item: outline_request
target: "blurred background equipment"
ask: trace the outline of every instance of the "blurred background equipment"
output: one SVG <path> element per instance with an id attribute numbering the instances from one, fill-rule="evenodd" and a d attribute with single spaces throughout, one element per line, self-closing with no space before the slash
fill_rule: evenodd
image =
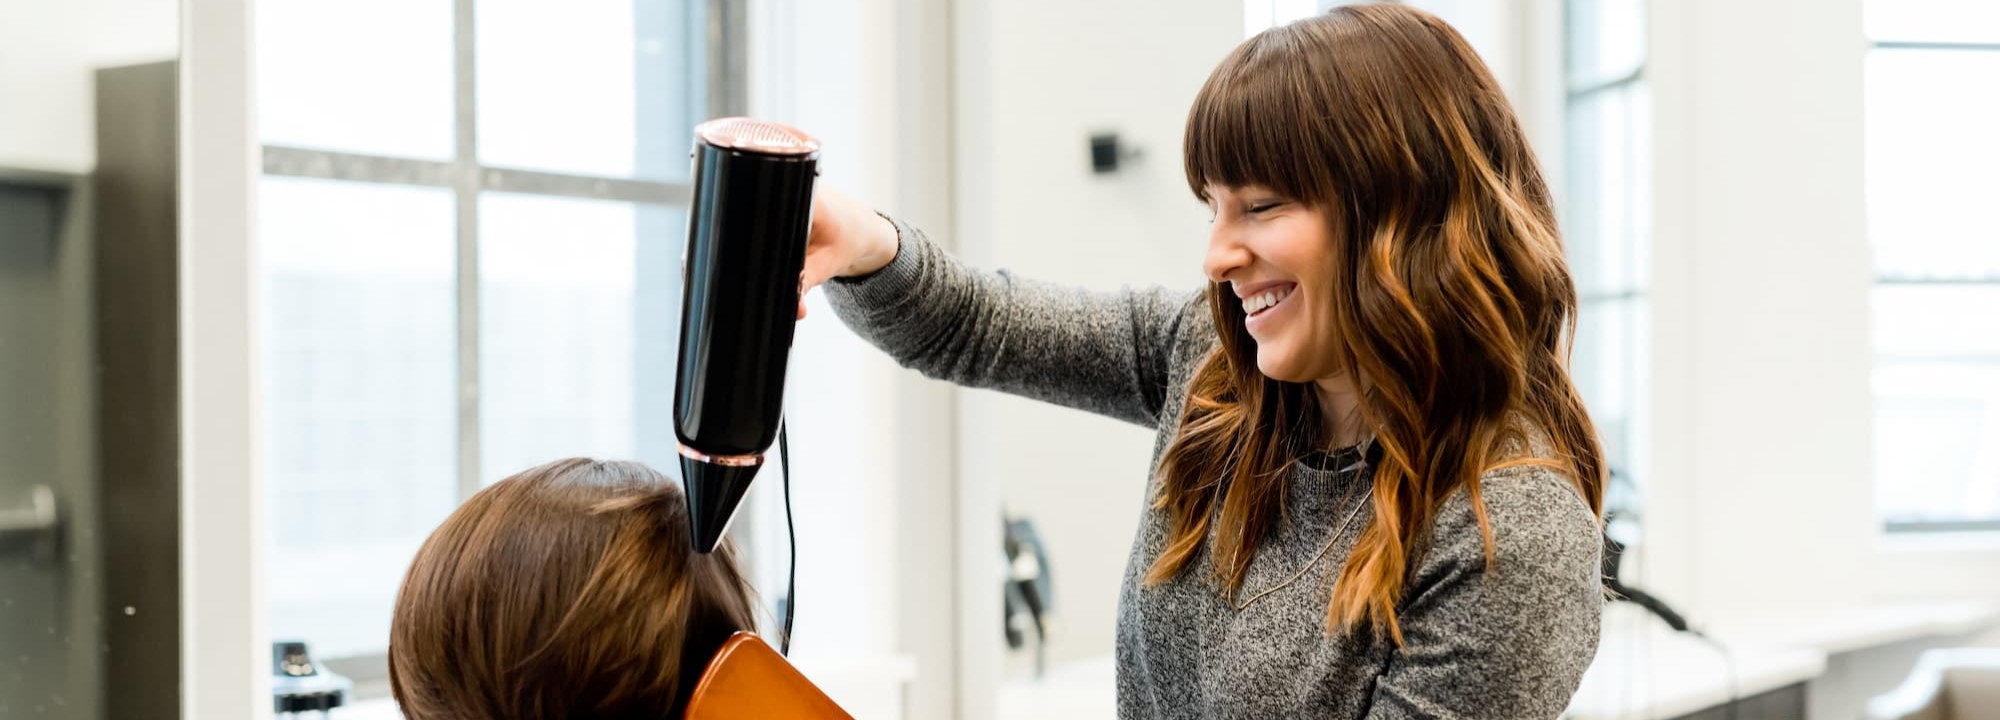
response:
<path id="1" fill-rule="evenodd" d="M 331 711 L 346 704 L 353 687 L 352 680 L 327 670 L 314 662 L 306 643 L 297 641 L 279 641 L 273 643 L 272 658 L 272 692 L 275 711 L 281 719 L 314 711 L 322 716 L 330 716 Z"/>
<path id="2" fill-rule="evenodd" d="M 1138 148 L 1133 147 L 1116 132 L 1103 132 L 1092 134 L 1089 139 L 1089 144 L 1092 172 L 1101 175 L 1119 172 L 1122 163 L 1127 163 L 1138 160 L 1144 154 Z"/>
<path id="3" fill-rule="evenodd" d="M 183 698 L 182 563 L 179 340 L 179 57 L 175 0 L 113 0 L 67 3 L 0 0 L 0 648 L 5 648 L 7 670 L 0 673 L 0 716 L 83 720 L 156 716 Z"/>
<path id="4" fill-rule="evenodd" d="M 1613 601 L 1628 602 L 1645 610 L 1679 633 L 1691 630 L 1686 619 L 1660 599 L 1641 589 L 1632 586 L 1625 581 L 1624 560 L 1628 547 L 1627 543 L 1643 536 L 1640 513 L 1635 506 L 1636 490 L 1614 466 L 1607 472 L 1609 485 L 1605 497 L 1602 566 L 1603 582 Z"/>
<path id="5" fill-rule="evenodd" d="M 1018 651 L 1032 642 L 1036 676 L 1044 675 L 1047 667 L 1047 648 L 1052 622 L 1054 595 L 1048 553 L 1033 521 L 1026 518 L 1005 518 L 1003 546 L 1007 570 L 1004 585 L 1004 627 L 1008 648 Z"/>
<path id="6" fill-rule="evenodd" d="M 1926 651 L 1920 658 L 1904 683 L 1893 690 L 1870 700 L 1866 720 L 1981 720 L 2000 717 L 2000 648 L 1963 648 Z"/>

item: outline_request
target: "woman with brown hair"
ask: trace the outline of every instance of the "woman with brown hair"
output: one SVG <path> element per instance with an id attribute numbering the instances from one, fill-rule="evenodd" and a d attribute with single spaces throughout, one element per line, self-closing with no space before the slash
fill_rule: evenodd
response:
<path id="1" fill-rule="evenodd" d="M 906 365 L 967 386 L 1000 389 L 1158 428 L 1149 498 L 1126 572 L 1117 630 L 1119 715 L 1128 718 L 1548 718 L 1562 712 L 1596 649 L 1601 593 L 1598 566 L 1604 467 L 1596 434 L 1566 368 L 1577 302 L 1542 173 L 1496 81 L 1466 42 L 1444 22 L 1419 10 L 1387 4 L 1352 6 L 1262 33 L 1239 46 L 1211 75 L 1188 114 L 1184 161 L 1191 191 L 1213 211 L 1205 296 L 1161 290 L 1094 293 L 968 270 L 912 229 L 829 191 L 818 199 L 804 282 L 822 283 L 843 321 Z"/>
<path id="2" fill-rule="evenodd" d="M 752 593 L 736 567 L 734 546 L 726 541 L 712 555 L 692 552 L 685 502 L 678 483 L 639 463 L 566 459 L 521 472 L 478 492 L 447 518 L 422 546 L 398 594 L 391 629 L 389 667 L 394 698 L 411 720 L 553 720 L 565 718 L 678 718 L 709 659 L 735 631 L 753 629 Z"/>

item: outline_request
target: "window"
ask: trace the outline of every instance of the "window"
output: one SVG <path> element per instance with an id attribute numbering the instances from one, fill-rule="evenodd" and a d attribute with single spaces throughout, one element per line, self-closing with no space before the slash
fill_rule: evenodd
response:
<path id="1" fill-rule="evenodd" d="M 1644 3 L 1640 0 L 1569 0 L 1564 7 L 1565 161 L 1559 208 L 1569 260 L 1579 295 L 1579 320 L 1570 369 L 1600 434 L 1614 478 L 1607 501 L 1613 510 L 1629 511 L 1644 477 L 1644 413 L 1650 309 L 1646 290 L 1650 241 L 1650 98 L 1643 71 L 1645 58 Z"/>
<path id="2" fill-rule="evenodd" d="M 273 635 L 308 641 L 317 655 L 361 681 L 380 677 L 395 590 L 418 545 L 445 515 L 478 488 L 528 466 L 572 454 L 637 459 L 671 472 L 675 453 L 670 414 L 692 125 L 708 114 L 709 60 L 707 0 L 348 0 L 338 3 L 267 0 L 258 7 L 259 116 L 264 147 L 260 213 L 264 460 L 270 533 L 267 574 Z"/>
<path id="3" fill-rule="evenodd" d="M 1888 531 L 2000 530 L 2000 219 L 1994 212 L 2000 181 L 1990 170 L 2000 158 L 2000 34 L 2000 5 L 1986 0 L 1872 0 L 1866 4 L 1866 28 L 1874 43 L 1866 62 L 1866 120 L 1867 206 L 1876 280 L 1873 297 L 1875 478 L 1877 510 Z"/>

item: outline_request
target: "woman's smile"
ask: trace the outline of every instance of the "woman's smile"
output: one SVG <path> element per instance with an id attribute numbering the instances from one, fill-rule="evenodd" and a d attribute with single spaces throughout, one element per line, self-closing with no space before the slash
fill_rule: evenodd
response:
<path id="1" fill-rule="evenodd" d="M 1255 337 L 1278 321 L 1290 304 L 1289 299 L 1296 294 L 1297 284 L 1290 282 L 1275 282 L 1247 286 L 1237 291 L 1246 315 L 1246 328 Z"/>

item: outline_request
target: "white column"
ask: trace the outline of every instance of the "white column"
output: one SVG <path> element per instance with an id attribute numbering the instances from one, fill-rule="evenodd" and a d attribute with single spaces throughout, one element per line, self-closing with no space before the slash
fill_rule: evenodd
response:
<path id="1" fill-rule="evenodd" d="M 1648 536 L 1672 541 L 1654 543 L 1663 596 L 1685 599 L 1695 617 L 1753 615 L 1854 602 L 1866 591 L 1859 578 L 1876 533 L 1872 504 L 1869 309 L 1871 274 L 1863 220 L 1862 62 L 1866 50 L 1860 0 L 1776 0 L 1748 4 L 1729 0 L 1650 2 L 1655 174 L 1653 260 L 1655 335 L 1653 339 L 1654 465 L 1648 506 Z"/>
<path id="2" fill-rule="evenodd" d="M 183 0 L 181 10 L 179 235 L 180 239 L 181 543 L 183 718 L 256 718 L 272 716 L 266 603 L 261 577 L 264 535 L 255 351 L 258 304 L 253 230 L 254 192 L 259 158 L 253 119 L 253 26 L 250 0 Z"/>

